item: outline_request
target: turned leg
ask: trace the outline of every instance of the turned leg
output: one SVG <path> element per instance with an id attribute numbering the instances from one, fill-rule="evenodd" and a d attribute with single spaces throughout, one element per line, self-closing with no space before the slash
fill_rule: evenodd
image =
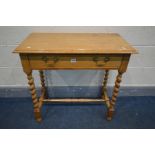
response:
<path id="1" fill-rule="evenodd" d="M 109 70 L 105 70 L 104 81 L 103 80 L 102 91 L 102 97 L 105 101 L 107 108 L 111 107 L 110 106 L 110 103 L 109 98 L 107 94 L 107 84 L 108 80 Z"/>
<path id="2" fill-rule="evenodd" d="M 29 73 L 28 75 L 27 73 L 28 83 L 30 87 L 29 87 L 31 92 L 33 104 L 34 110 L 34 114 L 36 121 L 40 122 L 42 120 L 41 115 L 40 109 L 38 105 L 38 101 L 35 87 L 34 80 L 32 76 L 32 73 Z"/>
<path id="3" fill-rule="evenodd" d="M 47 94 L 45 84 L 45 80 L 44 73 L 41 69 L 39 72 L 40 76 L 41 86 L 42 93 L 44 90 L 45 92 L 44 98 L 45 96 L 47 99 Z"/>
<path id="4" fill-rule="evenodd" d="M 117 75 L 114 88 L 111 101 L 110 102 L 110 107 L 108 108 L 107 119 L 107 120 L 111 120 L 114 112 L 114 108 L 117 98 L 119 91 L 121 81 L 122 77 L 122 74 L 124 73 L 118 72 L 118 75 Z"/>
<path id="5" fill-rule="evenodd" d="M 108 80 L 109 70 L 105 70 L 105 74 L 103 84 L 103 89 L 107 90 L 105 89 L 107 89 L 107 84 Z"/>

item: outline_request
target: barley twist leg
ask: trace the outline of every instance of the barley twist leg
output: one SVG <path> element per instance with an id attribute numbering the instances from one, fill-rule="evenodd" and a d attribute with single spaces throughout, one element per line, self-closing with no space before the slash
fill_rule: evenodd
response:
<path id="1" fill-rule="evenodd" d="M 28 82 L 31 94 L 33 103 L 34 110 L 34 114 L 36 121 L 40 122 L 42 120 L 41 115 L 40 108 L 38 106 L 38 101 L 35 87 L 34 80 L 32 76 L 32 73 L 28 74 L 27 73 Z"/>
<path id="2" fill-rule="evenodd" d="M 45 92 L 44 98 L 45 96 L 47 99 L 47 94 L 46 90 L 45 81 L 44 72 L 40 70 L 39 72 L 40 76 L 41 83 L 42 91 L 46 91 Z"/>
<path id="3" fill-rule="evenodd" d="M 108 80 L 109 70 L 106 70 L 105 73 L 103 84 L 103 89 L 107 89 L 107 84 Z"/>
<path id="4" fill-rule="evenodd" d="M 116 110 L 114 108 L 117 98 L 119 92 L 120 84 L 122 80 L 122 73 L 120 72 L 118 72 L 118 74 L 116 78 L 115 84 L 112 97 L 110 104 L 110 106 L 108 110 L 107 117 L 108 120 L 111 120 L 114 112 Z"/>
<path id="5" fill-rule="evenodd" d="M 110 103 L 107 91 L 107 85 L 109 73 L 109 70 L 105 70 L 104 81 L 103 80 L 102 91 L 102 97 L 105 101 L 107 108 L 111 107 L 110 106 Z"/>

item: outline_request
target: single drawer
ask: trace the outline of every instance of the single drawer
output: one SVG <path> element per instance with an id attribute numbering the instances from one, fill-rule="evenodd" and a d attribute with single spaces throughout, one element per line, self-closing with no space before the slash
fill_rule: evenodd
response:
<path id="1" fill-rule="evenodd" d="M 118 69 L 121 64 L 122 59 L 122 55 L 116 54 L 105 54 L 99 55 L 101 54 L 95 55 L 88 55 L 83 54 L 79 55 L 78 54 L 70 55 L 72 54 L 67 55 L 63 54 L 59 55 L 43 54 L 30 54 L 29 57 L 30 64 L 32 69 L 38 69 L 36 70 L 43 69 L 94 69 L 100 68 Z"/>

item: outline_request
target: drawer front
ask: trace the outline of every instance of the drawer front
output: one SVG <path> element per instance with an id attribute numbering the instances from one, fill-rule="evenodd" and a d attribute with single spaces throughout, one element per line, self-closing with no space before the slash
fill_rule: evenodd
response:
<path id="1" fill-rule="evenodd" d="M 122 55 L 116 55 L 112 54 L 112 55 L 107 54 L 103 55 L 58 55 L 42 54 L 38 55 L 32 54 L 28 56 L 30 57 L 29 58 L 30 64 L 32 69 L 94 69 L 100 68 L 118 69 L 121 64 L 122 59 Z"/>

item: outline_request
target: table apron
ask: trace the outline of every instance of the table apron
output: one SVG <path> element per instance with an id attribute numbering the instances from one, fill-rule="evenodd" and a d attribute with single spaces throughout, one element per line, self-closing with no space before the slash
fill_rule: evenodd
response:
<path id="1" fill-rule="evenodd" d="M 35 54 L 32 54 L 28 55 L 29 62 L 32 70 L 41 70 L 60 69 L 118 69 L 120 66 L 122 61 L 123 55 L 121 54 L 115 54 L 89 55 L 71 55 L 73 54 L 67 55 L 60 55 L 42 54 L 37 55 Z"/>

